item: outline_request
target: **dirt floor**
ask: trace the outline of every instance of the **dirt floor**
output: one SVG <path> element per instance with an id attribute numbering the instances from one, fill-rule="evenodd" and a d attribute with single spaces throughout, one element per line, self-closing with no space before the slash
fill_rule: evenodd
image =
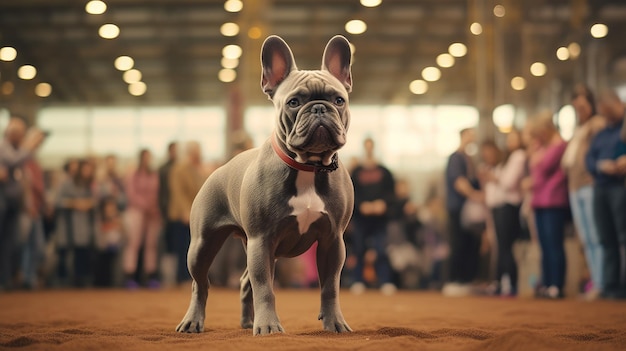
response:
<path id="1" fill-rule="evenodd" d="M 342 290 L 341 300 L 344 314 L 354 333 L 334 334 L 321 331 L 321 322 L 317 321 L 319 297 L 317 290 L 277 290 L 278 312 L 287 334 L 253 337 L 251 330 L 239 329 L 239 305 L 238 292 L 229 290 L 210 290 L 204 334 L 180 334 L 173 331 L 186 310 L 190 292 L 186 287 L 174 290 L 129 292 L 120 290 L 53 291 L 9 293 L 0 294 L 0 349 L 57 350 L 395 350 L 403 349 L 432 350 L 626 350 L 626 302 L 589 302 L 571 299 L 562 301 L 539 301 L 528 299 L 507 300 L 487 297 L 445 298 L 435 293 L 401 292 L 389 298 L 375 291 L 357 296 Z"/>

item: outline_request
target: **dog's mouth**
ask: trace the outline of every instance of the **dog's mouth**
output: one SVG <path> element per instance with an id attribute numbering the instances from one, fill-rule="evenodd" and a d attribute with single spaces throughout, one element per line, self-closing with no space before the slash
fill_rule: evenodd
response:
<path id="1" fill-rule="evenodd" d="M 296 137 L 291 139 L 297 139 L 301 143 L 290 143 L 291 149 L 296 153 L 298 162 L 328 166 L 332 163 L 333 157 L 337 150 L 345 144 L 345 136 L 341 133 L 334 133 L 325 125 L 320 123 L 311 128 L 311 132 L 306 133 L 306 137 Z"/>

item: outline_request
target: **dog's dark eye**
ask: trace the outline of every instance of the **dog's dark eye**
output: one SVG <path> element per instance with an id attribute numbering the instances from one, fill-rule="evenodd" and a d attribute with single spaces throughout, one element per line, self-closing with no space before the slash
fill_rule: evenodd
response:
<path id="1" fill-rule="evenodd" d="M 339 106 L 343 106 L 345 103 L 345 99 L 341 97 L 337 97 L 334 102 L 335 104 L 335 105 Z"/>
<path id="2" fill-rule="evenodd" d="M 288 101 L 288 106 L 292 108 L 296 108 L 296 107 L 300 106 L 300 103 L 298 99 L 296 98 L 292 98 L 292 99 Z"/>

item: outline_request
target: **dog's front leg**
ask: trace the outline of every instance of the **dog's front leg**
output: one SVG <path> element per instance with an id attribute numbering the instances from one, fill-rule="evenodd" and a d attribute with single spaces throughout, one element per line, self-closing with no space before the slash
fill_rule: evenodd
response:
<path id="1" fill-rule="evenodd" d="M 272 286 L 273 286 L 275 259 L 273 250 L 262 236 L 254 239 L 249 239 L 247 245 L 247 268 L 252 289 L 254 308 L 254 312 L 253 335 L 261 335 L 284 332 L 283 328 L 276 313 L 275 306 L 275 298 Z"/>
<path id="2" fill-rule="evenodd" d="M 324 329 L 330 331 L 339 333 L 352 331 L 342 315 L 339 302 L 340 278 L 340 273 L 345 260 L 345 245 L 340 235 L 326 240 L 319 240 L 317 251 L 317 264 L 321 290 L 321 307 L 318 319 L 322 320 Z"/>

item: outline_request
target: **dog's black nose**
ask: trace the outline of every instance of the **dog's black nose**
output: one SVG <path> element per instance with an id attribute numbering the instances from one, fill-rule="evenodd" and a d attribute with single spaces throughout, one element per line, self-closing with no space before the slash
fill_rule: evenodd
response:
<path id="1" fill-rule="evenodd" d="M 311 113 L 314 114 L 319 114 L 317 115 L 323 114 L 327 112 L 327 107 L 323 104 L 316 104 L 311 107 Z"/>

